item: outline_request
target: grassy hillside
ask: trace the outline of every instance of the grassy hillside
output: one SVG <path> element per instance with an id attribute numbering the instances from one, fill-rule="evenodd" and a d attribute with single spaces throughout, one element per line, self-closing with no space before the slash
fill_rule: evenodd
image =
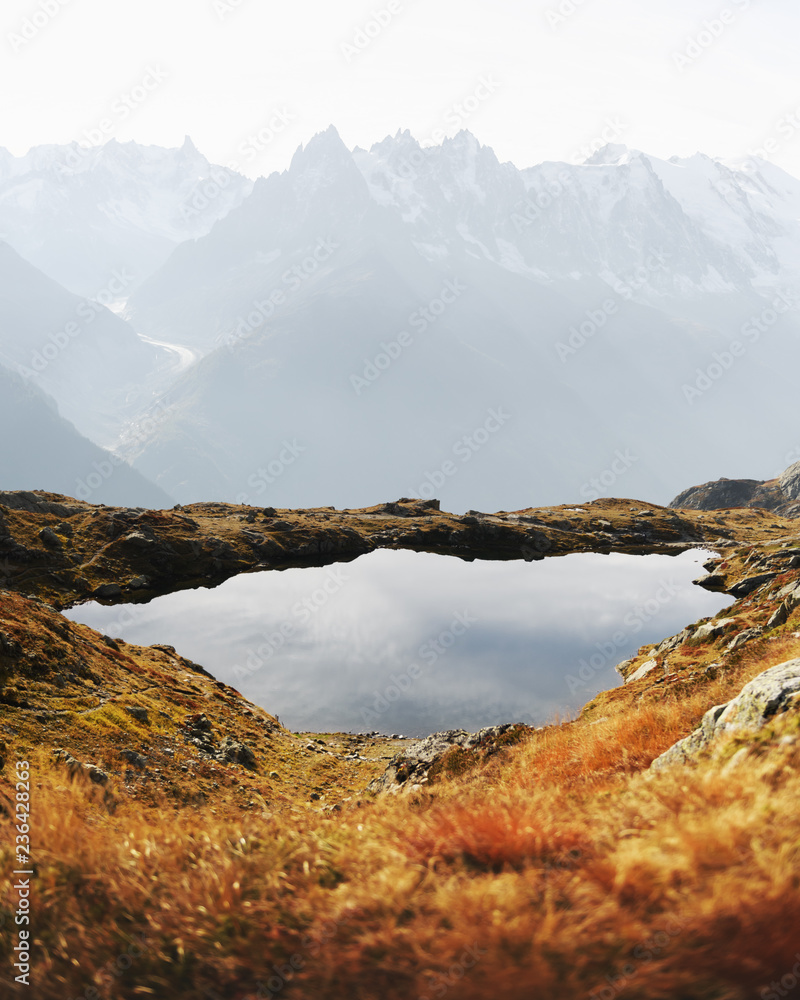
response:
<path id="1" fill-rule="evenodd" d="M 800 539 L 800 525 L 753 511 L 719 515 L 729 543 L 713 572 L 727 589 L 758 576 L 766 578 L 710 622 L 698 623 L 671 650 L 644 646 L 626 673 L 655 658 L 657 669 L 593 700 L 577 718 L 522 733 L 519 742 L 467 752 L 457 748 L 440 761 L 428 784 L 375 797 L 365 787 L 406 744 L 381 737 L 289 733 L 271 716 L 167 646 L 136 647 L 69 621 L 20 587 L 0 593 L 0 824 L 1 828 L 0 981 L 4 994 L 48 1000 L 151 997 L 248 999 L 274 996 L 370 1000 L 434 998 L 731 998 L 790 995 L 800 972 L 800 714 L 794 709 L 777 716 L 759 735 L 734 734 L 694 765 L 649 772 L 653 759 L 695 728 L 708 708 L 733 698 L 747 681 L 773 665 L 800 656 L 800 606 L 775 625 L 781 590 L 800 577 L 792 552 Z M 30 988 L 13 982 L 15 761 L 30 762 L 33 965 Z M 752 629 L 750 638 L 731 650 L 732 637 Z M 3 513 L 18 544 L 13 510 Z"/>

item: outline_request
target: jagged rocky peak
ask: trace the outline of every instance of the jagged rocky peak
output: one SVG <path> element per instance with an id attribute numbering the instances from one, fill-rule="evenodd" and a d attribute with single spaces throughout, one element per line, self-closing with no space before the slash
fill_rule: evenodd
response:
<path id="1" fill-rule="evenodd" d="M 344 206 L 352 211 L 352 197 L 362 201 L 367 201 L 367 187 L 355 163 L 353 155 L 342 140 L 336 128 L 332 125 L 325 131 L 318 133 L 304 146 L 299 146 L 292 159 L 289 170 L 278 177 L 270 178 L 282 186 L 288 181 L 295 197 L 302 202 L 304 212 L 308 214 L 320 208 L 320 204 L 316 199 L 320 193 L 323 197 L 322 205 L 326 211 Z"/>
<path id="2" fill-rule="evenodd" d="M 327 129 L 314 135 L 305 145 L 300 145 L 294 155 L 290 167 L 292 171 L 313 166 L 332 166 L 347 163 L 351 160 L 351 154 L 334 125 L 330 125 Z"/>

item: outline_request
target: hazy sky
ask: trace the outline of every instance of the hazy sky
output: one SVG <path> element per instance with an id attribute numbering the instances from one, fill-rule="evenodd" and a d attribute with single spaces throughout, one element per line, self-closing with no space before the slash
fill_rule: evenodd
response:
<path id="1" fill-rule="evenodd" d="M 296 147 L 333 122 L 348 145 L 367 146 L 402 127 L 423 141 L 467 127 L 503 158 L 525 167 L 546 159 L 576 160 L 583 148 L 606 137 L 663 156 L 701 151 L 724 157 L 746 156 L 772 138 L 771 159 L 800 176 L 800 120 L 785 117 L 800 112 L 800 83 L 796 55 L 800 13 L 796 0 L 388 0 L 301 0 L 280 4 L 270 0 L 5 0 L 0 11 L 2 30 L 0 144 L 19 154 L 38 143 L 109 138 L 175 146 L 188 133 L 211 160 L 234 164 L 251 176 L 284 168 Z"/>

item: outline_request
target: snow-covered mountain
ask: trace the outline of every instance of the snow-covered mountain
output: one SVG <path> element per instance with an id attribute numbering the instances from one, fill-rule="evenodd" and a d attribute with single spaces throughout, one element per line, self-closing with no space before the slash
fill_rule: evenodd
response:
<path id="1" fill-rule="evenodd" d="M 199 153 L 188 143 L 177 153 L 111 143 L 58 182 L 33 183 L 34 153 L 14 204 L 20 232 L 26 210 L 37 220 L 48 198 L 63 198 L 84 235 L 97 223 L 106 245 L 132 247 L 131 232 L 173 248 L 144 281 L 132 281 L 116 301 L 128 300 L 117 328 L 86 343 L 87 357 L 45 387 L 63 411 L 97 441 L 100 427 L 86 428 L 86 369 L 105 392 L 102 421 L 120 434 L 121 453 L 177 500 L 224 499 L 259 504 L 361 506 L 396 495 L 439 496 L 446 507 L 499 509 L 625 494 L 665 502 L 687 483 L 719 475 L 771 474 L 798 443 L 795 373 L 800 356 L 800 182 L 763 160 L 729 165 L 702 155 L 665 160 L 609 145 L 581 164 L 546 163 L 520 171 L 465 132 L 434 147 L 422 147 L 407 131 L 351 152 L 332 127 L 298 150 L 289 168 L 253 184 L 232 177 L 204 218 L 180 213 Z M 168 398 L 153 421 L 153 398 L 164 391 L 170 370 L 163 353 L 123 366 L 137 386 L 122 378 L 112 342 L 134 344 L 137 335 L 180 352 Z M 95 203 L 100 177 L 128 191 L 117 214 Z M 107 260 L 87 236 L 74 255 L 77 268 Z M 6 346 L 25 341 L 18 364 L 36 339 L 6 324 Z M 66 216 L 52 222 L 53 246 L 70 231 Z M 0 178 L 14 173 L 0 156 Z M 17 310 L 39 294 L 27 289 Z"/>
<path id="2" fill-rule="evenodd" d="M 124 298 L 165 261 L 177 244 L 207 234 L 216 220 L 241 203 L 253 186 L 248 179 L 224 167 L 212 165 L 187 138 L 179 150 L 110 141 L 103 146 L 53 145 L 37 147 L 19 158 L 0 148 L 0 236 L 43 272 L 76 294 L 89 298 L 104 294 L 114 271 L 124 272 L 129 277 Z"/>
<path id="3" fill-rule="evenodd" d="M 581 166 L 551 163 L 520 171 L 466 133 L 427 149 L 403 132 L 367 150 L 348 151 L 333 127 L 298 150 L 288 171 L 258 180 L 249 198 L 199 240 L 184 244 L 130 299 L 128 316 L 138 330 L 200 350 L 207 356 L 175 384 L 173 412 L 146 446 L 129 452 L 140 469 L 182 500 L 212 497 L 292 505 L 369 503 L 378 497 L 417 493 L 440 496 L 447 507 L 517 507 L 621 492 L 664 500 L 716 460 L 727 473 L 775 439 L 776 454 L 794 445 L 791 363 L 798 360 L 800 182 L 765 163 L 748 173 L 701 156 L 665 161 L 610 146 Z"/>
<path id="4" fill-rule="evenodd" d="M 0 490 L 26 490 L 45 489 L 97 503 L 145 506 L 158 509 L 172 505 L 171 498 L 114 455 L 101 449 L 80 435 L 72 425 L 60 417 L 55 403 L 34 385 L 0 364 L 0 426 L 4 427 L 0 440 Z"/>
<path id="5" fill-rule="evenodd" d="M 465 131 L 438 147 L 421 148 L 407 131 L 376 145 L 368 152 L 356 150 L 353 158 L 368 183 L 373 200 L 400 214 L 421 252 L 435 261 L 454 254 L 460 247 L 515 272 L 549 280 L 597 275 L 613 285 L 656 253 L 665 257 L 665 267 L 654 268 L 640 293 L 652 301 L 686 294 L 739 292 L 750 287 L 768 292 L 787 283 L 797 286 L 800 276 L 800 182 L 763 160 L 751 171 L 729 167 L 704 155 L 665 161 L 617 145 L 607 146 L 581 165 L 550 163 L 519 171 L 512 164 L 500 164 L 492 151 Z"/>
<path id="6" fill-rule="evenodd" d="M 232 325 L 266 289 L 282 289 L 282 275 L 327 235 L 331 225 L 343 234 L 368 217 L 390 237 L 411 246 L 429 263 L 451 267 L 470 257 L 549 286 L 598 277 L 615 293 L 668 310 L 690 297 L 772 293 L 787 288 L 800 296 L 800 182 L 765 161 L 752 171 L 737 170 L 704 156 L 664 161 L 617 146 L 606 147 L 581 166 L 549 162 L 523 171 L 497 161 L 495 154 L 466 131 L 436 147 L 423 148 L 405 131 L 366 150 L 348 151 L 333 127 L 298 151 L 288 172 L 259 180 L 246 204 L 220 224 L 208 238 L 183 246 L 133 298 L 130 314 L 141 328 L 158 333 L 167 328 L 185 342 L 207 350 L 229 337 Z M 194 283 L 198 266 L 203 276 L 198 289 Z"/>

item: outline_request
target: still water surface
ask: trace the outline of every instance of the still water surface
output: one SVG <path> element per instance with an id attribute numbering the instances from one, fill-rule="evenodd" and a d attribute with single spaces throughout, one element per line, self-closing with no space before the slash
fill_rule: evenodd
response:
<path id="1" fill-rule="evenodd" d="M 212 590 L 182 591 L 144 604 L 107 607 L 87 603 L 67 615 L 102 632 L 138 644 L 169 643 L 297 731 L 376 731 L 418 736 L 446 728 L 474 729 L 507 721 L 540 724 L 576 710 L 598 692 L 621 683 L 613 667 L 645 643 L 657 641 L 728 605 L 733 599 L 705 592 L 692 584 L 708 554 L 697 550 L 676 557 L 578 554 L 536 562 L 472 562 L 424 553 L 379 551 L 339 565 L 241 575 Z"/>

